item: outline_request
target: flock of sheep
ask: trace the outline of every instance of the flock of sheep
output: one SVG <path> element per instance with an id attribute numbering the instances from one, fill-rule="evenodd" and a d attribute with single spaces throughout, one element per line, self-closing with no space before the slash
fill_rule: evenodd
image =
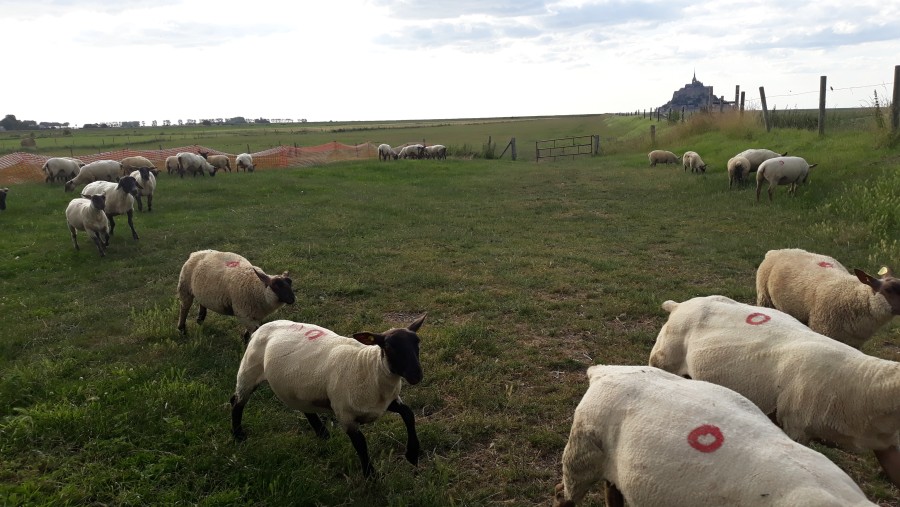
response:
<path id="1" fill-rule="evenodd" d="M 393 148 L 387 144 L 380 144 L 377 149 L 380 161 L 403 159 L 446 159 L 447 155 L 447 148 L 443 145 L 434 145 L 426 146 L 422 144 L 412 144 Z"/>
<path id="2" fill-rule="evenodd" d="M 789 195 L 794 196 L 799 185 L 807 182 L 810 169 L 816 167 L 817 163 L 810 165 L 804 158 L 793 156 L 787 156 L 787 152 L 781 154 L 768 149 L 748 149 L 731 158 L 727 164 L 727 171 L 729 178 L 729 189 L 735 184 L 744 185 L 750 173 L 756 173 L 756 198 L 758 202 L 763 182 L 767 182 L 769 199 L 773 201 L 773 193 L 776 186 L 781 185 L 789 185 Z M 707 166 L 703 161 L 699 154 L 693 151 L 686 151 L 681 158 L 683 168 L 692 172 L 705 173 Z M 648 155 L 651 167 L 655 167 L 658 163 L 669 164 L 678 164 L 679 158 L 674 152 L 663 150 L 653 150 Z"/>

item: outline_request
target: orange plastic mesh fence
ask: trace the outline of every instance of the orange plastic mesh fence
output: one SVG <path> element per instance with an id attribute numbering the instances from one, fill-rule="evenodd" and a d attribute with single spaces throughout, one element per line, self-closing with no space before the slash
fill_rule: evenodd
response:
<path id="1" fill-rule="evenodd" d="M 306 167 L 347 160 L 373 158 L 377 156 L 377 146 L 371 143 L 365 143 L 353 146 L 335 142 L 331 142 L 319 146 L 303 147 L 280 146 L 251 154 L 256 170 L 280 169 L 290 167 Z M 0 157 L 0 185 L 28 182 L 43 181 L 45 177 L 41 169 L 50 156 L 19 152 Z M 234 161 L 236 155 L 223 152 L 199 145 L 181 147 L 161 150 L 140 150 L 126 149 L 94 154 L 82 155 L 75 157 L 87 163 L 99 160 L 119 160 L 133 156 L 143 156 L 150 160 L 160 171 L 165 171 L 165 159 L 181 152 L 197 153 L 201 151 L 216 154 L 228 155 L 231 160 L 231 166 L 234 171 L 236 165 Z"/>

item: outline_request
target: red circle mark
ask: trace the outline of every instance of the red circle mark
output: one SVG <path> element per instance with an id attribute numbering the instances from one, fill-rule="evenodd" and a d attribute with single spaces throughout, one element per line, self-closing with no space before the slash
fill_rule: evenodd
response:
<path id="1" fill-rule="evenodd" d="M 819 266 L 825 268 L 833 268 L 834 266 L 835 265 L 831 263 L 826 261 L 821 261 L 823 262 L 818 263 Z"/>
<path id="2" fill-rule="evenodd" d="M 226 266 L 229 267 L 236 267 L 240 265 L 240 261 L 228 261 L 230 262 L 226 262 Z"/>
<path id="3" fill-rule="evenodd" d="M 779 161 L 781 165 L 784 165 L 784 161 L 782 160 Z"/>
<path id="4" fill-rule="evenodd" d="M 687 438 L 689 445 L 700 452 L 706 453 L 710 453 L 719 449 L 724 442 L 724 437 L 720 429 L 716 426 L 707 424 L 699 426 L 690 432 Z"/>
<path id="5" fill-rule="evenodd" d="M 746 319 L 746 323 L 753 325 L 760 325 L 765 323 L 772 319 L 771 317 L 762 313 L 753 313 L 749 315 Z"/>
<path id="6" fill-rule="evenodd" d="M 310 340 L 314 340 L 321 337 L 325 335 L 325 334 L 322 330 L 312 329 L 305 333 L 305 336 Z"/>

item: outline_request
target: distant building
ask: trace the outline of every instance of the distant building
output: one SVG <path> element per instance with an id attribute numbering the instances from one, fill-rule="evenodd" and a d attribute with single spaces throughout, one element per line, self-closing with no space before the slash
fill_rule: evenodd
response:
<path id="1" fill-rule="evenodd" d="M 718 110 L 721 104 L 730 108 L 733 102 L 724 101 L 724 97 L 716 97 L 713 93 L 713 86 L 706 86 L 696 78 L 696 73 L 695 71 L 692 81 L 673 93 L 672 99 L 668 102 L 660 107 L 661 111 L 675 110 L 680 112 L 683 107 L 685 111 L 696 111 L 710 107 L 714 110 Z"/>

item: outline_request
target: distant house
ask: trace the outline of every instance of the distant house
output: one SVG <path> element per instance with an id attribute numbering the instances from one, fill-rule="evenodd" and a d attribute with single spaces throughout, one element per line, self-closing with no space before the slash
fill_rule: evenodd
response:
<path id="1" fill-rule="evenodd" d="M 711 108 L 716 111 L 722 105 L 729 107 L 733 106 L 733 102 L 725 101 L 724 97 L 716 97 L 713 93 L 713 87 L 704 85 L 701 81 L 697 80 L 695 72 L 691 82 L 673 93 L 672 99 L 664 105 L 660 106 L 660 110 L 664 112 L 671 110 L 675 110 L 680 112 L 682 108 L 686 111 L 696 111 Z"/>

